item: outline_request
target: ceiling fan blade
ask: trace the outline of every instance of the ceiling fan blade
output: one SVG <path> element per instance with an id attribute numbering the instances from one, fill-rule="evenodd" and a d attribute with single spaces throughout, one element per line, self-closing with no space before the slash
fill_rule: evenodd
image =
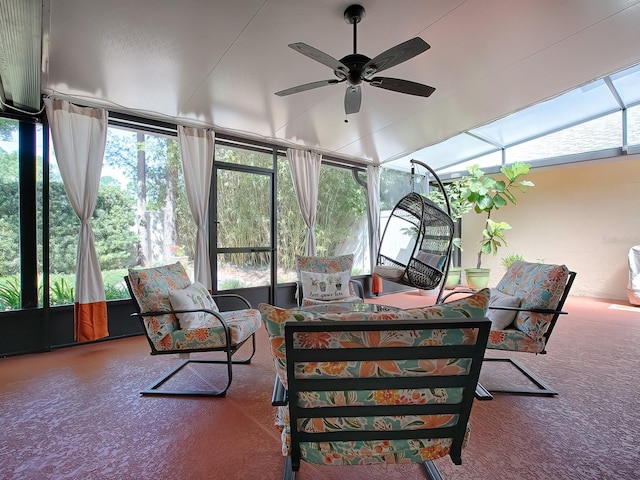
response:
<path id="1" fill-rule="evenodd" d="M 375 77 L 369 81 L 372 86 L 401 93 L 425 97 L 429 97 L 436 89 L 433 87 L 405 80 L 386 77 Z"/>
<path id="2" fill-rule="evenodd" d="M 286 89 L 281 91 L 275 92 L 275 95 L 281 96 L 285 96 L 306 91 L 309 90 L 332 84 L 340 83 L 340 81 L 335 79 L 331 79 L 329 80 L 325 80 L 313 82 Z"/>
<path id="3" fill-rule="evenodd" d="M 298 42 L 287 45 L 291 48 L 314 60 L 327 66 L 333 70 L 341 70 L 348 74 L 349 68 L 340 61 L 321 51 L 302 42 Z"/>
<path id="4" fill-rule="evenodd" d="M 362 93 L 360 84 L 353 86 L 348 86 L 346 90 L 344 103 L 345 107 L 345 113 L 347 114 L 358 113 L 361 107 Z"/>
<path id="5" fill-rule="evenodd" d="M 369 68 L 374 68 L 376 73 L 394 66 L 408 60 L 421 53 L 429 49 L 431 46 L 419 37 L 414 38 L 397 45 L 389 49 L 368 61 L 364 66 L 362 71 L 366 73 Z"/>

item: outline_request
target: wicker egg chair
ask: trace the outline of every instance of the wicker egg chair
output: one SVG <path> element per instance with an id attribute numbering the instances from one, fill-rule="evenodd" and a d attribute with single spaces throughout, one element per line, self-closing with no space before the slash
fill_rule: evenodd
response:
<path id="1" fill-rule="evenodd" d="M 374 272 L 385 280 L 423 290 L 439 289 L 437 300 L 440 300 L 449 268 L 454 234 L 454 223 L 451 217 L 449 203 L 442 182 L 432 169 L 421 162 L 412 159 L 412 164 L 417 164 L 427 169 L 436 181 L 445 199 L 446 211 L 424 196 L 415 192 L 405 195 L 394 207 L 387 222 L 381 239 L 377 262 Z M 412 165 L 412 176 L 414 172 L 414 166 Z"/>

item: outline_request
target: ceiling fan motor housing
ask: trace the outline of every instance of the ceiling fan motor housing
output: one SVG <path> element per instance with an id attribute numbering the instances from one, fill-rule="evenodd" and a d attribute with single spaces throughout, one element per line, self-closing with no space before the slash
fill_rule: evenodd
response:
<path id="1" fill-rule="evenodd" d="M 340 60 L 341 63 L 348 67 L 349 71 L 344 73 L 341 69 L 334 72 L 338 78 L 347 78 L 347 82 L 351 85 L 358 85 L 362 83 L 363 78 L 362 71 L 364 66 L 371 58 L 361 54 L 351 54 L 344 57 Z"/>

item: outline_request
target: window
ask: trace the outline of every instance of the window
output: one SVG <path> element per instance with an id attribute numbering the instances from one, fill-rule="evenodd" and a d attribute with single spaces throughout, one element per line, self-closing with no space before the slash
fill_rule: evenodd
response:
<path id="1" fill-rule="evenodd" d="M 38 274 L 42 267 L 42 139 L 42 126 L 31 122 L 22 122 L 12 119 L 0 118 L 0 233 L 0 311 L 4 311 L 36 307 L 42 305 L 42 278 Z"/>
<path id="2" fill-rule="evenodd" d="M 622 119 L 620 111 L 574 126 L 506 149 L 507 163 L 512 163 L 517 161 L 530 162 L 540 159 L 550 158 L 559 156 L 591 152 L 611 148 L 621 147 L 622 141 Z"/>
<path id="3" fill-rule="evenodd" d="M 627 121 L 628 143 L 630 145 L 640 145 L 640 105 L 636 105 L 636 106 L 629 108 L 627 112 Z"/>
<path id="4" fill-rule="evenodd" d="M 191 272 L 194 247 L 195 228 L 187 202 L 177 140 L 172 137 L 161 136 L 109 127 L 101 178 L 92 223 L 98 259 L 101 267 L 107 300 L 130 298 L 123 280 L 128 267 L 157 265 L 179 261 Z M 50 237 L 51 304 L 56 305 L 73 303 L 79 221 L 67 199 L 57 163 L 52 160 L 50 174 Z"/>
<path id="5" fill-rule="evenodd" d="M 2 234 L 0 238 L 0 310 L 11 310 L 21 308 L 20 271 L 20 227 L 19 204 L 18 122 L 10 119 L 0 118 L 0 230 Z"/>
<path id="6" fill-rule="evenodd" d="M 271 284 L 271 206 L 272 168 L 273 162 L 271 153 L 251 152 L 239 149 L 216 147 L 215 163 L 216 183 L 214 208 L 217 236 L 216 243 L 217 260 L 216 264 L 217 290 L 223 290 L 250 287 L 266 286 Z M 268 165 L 269 169 L 238 167 L 232 165 Z"/>
<path id="7" fill-rule="evenodd" d="M 318 189 L 318 203 L 315 226 L 317 255 L 334 256 L 354 253 L 353 275 L 369 273 L 369 244 L 366 190 L 356 182 L 351 169 L 333 166 L 323 163 L 320 170 L 320 177 Z M 303 254 L 307 228 L 301 216 L 292 180 L 288 161 L 284 158 L 278 158 L 278 193 L 277 197 L 278 211 L 278 282 L 296 281 L 297 277 L 294 266 L 295 254 Z"/>
<path id="8" fill-rule="evenodd" d="M 288 160 L 283 157 L 279 157 L 277 163 L 277 239 L 278 261 L 277 278 L 279 283 L 292 282 L 297 281 L 297 274 L 295 270 L 295 254 L 304 254 L 304 243 L 306 235 L 306 226 L 299 209 L 295 192 Z"/>
<path id="9" fill-rule="evenodd" d="M 316 237 L 317 255 L 333 256 L 354 253 L 353 275 L 370 273 L 369 253 L 369 244 L 366 190 L 356 182 L 351 169 L 331 166 L 323 164 L 320 171 L 320 177 L 318 189 L 318 206 L 316 218 Z"/>

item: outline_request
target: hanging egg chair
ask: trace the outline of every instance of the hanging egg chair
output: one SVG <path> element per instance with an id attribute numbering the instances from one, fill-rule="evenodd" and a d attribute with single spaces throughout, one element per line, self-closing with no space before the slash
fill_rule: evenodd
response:
<path id="1" fill-rule="evenodd" d="M 427 169 L 436 181 L 444 197 L 446 211 L 424 196 L 414 191 L 404 196 L 394 207 L 387 221 L 380 244 L 377 262 L 374 272 L 385 280 L 423 290 L 432 290 L 440 287 L 438 301 L 442 293 L 449 268 L 454 234 L 454 223 L 451 217 L 449 203 L 443 184 L 431 168 L 419 161 L 412 160 L 412 179 L 414 172 L 414 164 L 420 165 Z"/>

